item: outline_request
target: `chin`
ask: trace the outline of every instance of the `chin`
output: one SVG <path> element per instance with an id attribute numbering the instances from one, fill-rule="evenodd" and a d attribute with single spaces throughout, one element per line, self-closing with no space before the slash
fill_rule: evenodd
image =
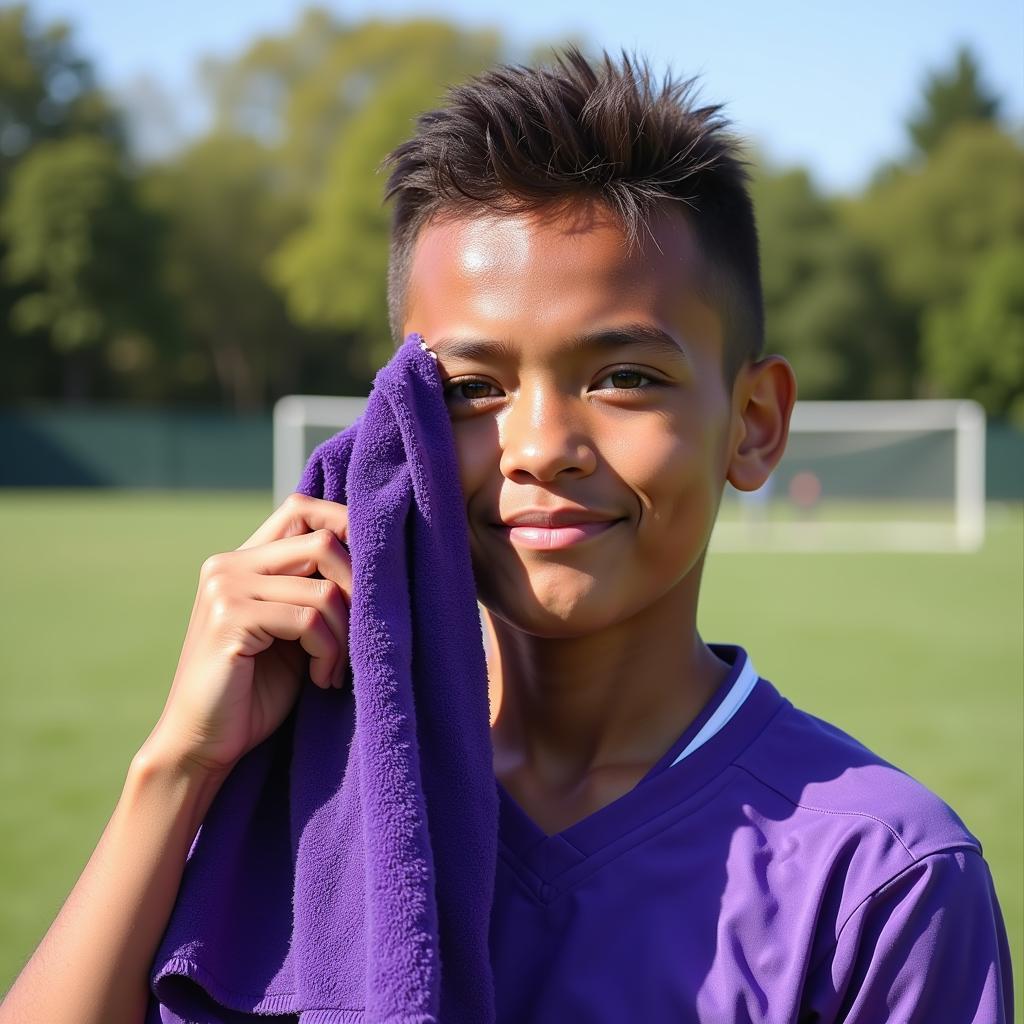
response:
<path id="1" fill-rule="evenodd" d="M 518 594 L 511 596 L 480 594 L 480 601 L 494 615 L 516 630 L 535 637 L 551 639 L 569 639 L 591 635 L 627 617 L 629 612 L 620 602 L 610 603 L 606 595 L 616 593 L 615 588 L 602 587 L 600 592 L 592 590 L 588 593 L 567 595 L 564 590 L 546 595 L 542 592 L 529 595 Z"/>

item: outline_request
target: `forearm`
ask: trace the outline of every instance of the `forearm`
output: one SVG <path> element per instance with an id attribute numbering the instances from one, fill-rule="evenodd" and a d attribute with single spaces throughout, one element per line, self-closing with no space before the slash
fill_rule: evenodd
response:
<path id="1" fill-rule="evenodd" d="M 47 933 L 0 1006 L 0 1024 L 142 1024 L 148 996 L 148 972 L 177 896 L 189 847 L 220 783 L 199 771 L 188 771 L 141 751 L 132 762 L 121 796 L 88 863 Z"/>

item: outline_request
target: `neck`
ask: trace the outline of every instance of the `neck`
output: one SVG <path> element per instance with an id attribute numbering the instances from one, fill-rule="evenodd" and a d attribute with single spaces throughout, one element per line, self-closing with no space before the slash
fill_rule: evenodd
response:
<path id="1" fill-rule="evenodd" d="M 540 786 L 553 791 L 571 789 L 592 774 L 605 770 L 644 769 L 655 763 L 695 718 L 727 675 L 730 667 L 714 655 L 696 632 L 696 597 L 679 587 L 632 618 L 579 637 L 547 638 L 524 633 L 497 616 L 486 614 L 490 637 L 489 669 L 492 703 L 492 737 L 496 775 L 528 775 Z"/>

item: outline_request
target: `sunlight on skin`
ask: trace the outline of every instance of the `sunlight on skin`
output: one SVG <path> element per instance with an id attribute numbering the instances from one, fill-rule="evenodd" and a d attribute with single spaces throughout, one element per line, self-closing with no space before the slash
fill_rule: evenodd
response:
<path id="1" fill-rule="evenodd" d="M 696 634 L 696 605 L 706 548 L 726 478 L 742 489 L 759 487 L 782 455 L 795 387 L 792 370 L 777 356 L 744 367 L 730 395 L 722 378 L 723 337 L 720 315 L 701 298 L 702 257 L 692 227 L 674 211 L 653 218 L 637 249 L 629 250 L 620 221 L 605 209 L 578 205 L 545 214 L 450 216 L 428 223 L 417 237 L 403 331 L 418 331 L 437 354 L 449 402 L 480 602 L 486 609 L 492 733 L 498 758 L 557 784 L 586 777 L 596 764 L 651 764 L 697 714 L 728 670 Z M 536 550 L 512 542 L 500 522 L 524 509 L 583 508 L 617 521 L 610 529 L 559 550 Z M 644 324 L 672 339 L 663 349 L 632 341 L 574 352 L 567 342 L 581 333 Z M 453 356 L 455 341 L 487 339 L 485 355 Z"/>

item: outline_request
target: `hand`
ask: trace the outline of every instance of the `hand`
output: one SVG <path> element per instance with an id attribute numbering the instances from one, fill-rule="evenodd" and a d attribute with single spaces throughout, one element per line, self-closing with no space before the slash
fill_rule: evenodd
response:
<path id="1" fill-rule="evenodd" d="M 348 663 L 348 623 L 352 583 L 351 560 L 342 543 L 348 536 L 347 506 L 293 492 L 246 542 L 234 551 L 214 554 L 201 567 L 197 592 L 178 665 L 162 715 L 139 753 L 164 758 L 220 776 L 227 774 L 236 762 L 277 728 L 290 711 L 307 676 L 322 689 L 344 685 Z"/>

